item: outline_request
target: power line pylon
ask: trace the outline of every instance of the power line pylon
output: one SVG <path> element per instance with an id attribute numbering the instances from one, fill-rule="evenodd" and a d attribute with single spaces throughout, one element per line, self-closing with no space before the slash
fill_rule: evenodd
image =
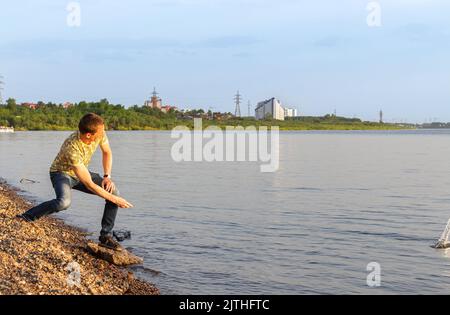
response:
<path id="1" fill-rule="evenodd" d="M 235 116 L 237 117 L 241 117 L 241 111 L 240 107 L 241 101 L 241 96 L 239 92 L 240 91 L 238 91 L 234 98 L 236 106 L 235 111 Z"/>

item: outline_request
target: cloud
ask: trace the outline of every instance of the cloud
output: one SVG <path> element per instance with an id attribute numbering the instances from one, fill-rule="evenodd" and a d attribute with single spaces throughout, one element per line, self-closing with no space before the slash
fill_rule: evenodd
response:
<path id="1" fill-rule="evenodd" d="M 318 47 L 322 47 L 329 48 L 338 46 L 342 41 L 342 39 L 336 36 L 327 36 L 329 37 L 325 37 L 314 42 L 314 46 Z"/>
<path id="2" fill-rule="evenodd" d="M 88 62 L 109 61 L 116 61 L 129 62 L 147 56 L 154 54 L 164 54 L 174 56 L 194 56 L 205 50 L 212 49 L 221 49 L 246 47 L 263 42 L 255 37 L 247 36 L 221 36 L 219 37 L 213 37 L 195 41 L 185 41 L 157 38 L 135 39 L 114 38 L 106 39 L 73 39 L 75 40 L 61 39 L 18 40 L 0 44 L 0 56 L 6 59 L 28 59 L 61 61 L 73 58 L 77 58 Z"/>
<path id="3" fill-rule="evenodd" d="M 219 37 L 215 37 L 200 41 L 193 45 L 199 47 L 214 48 L 222 48 L 239 47 L 253 45 L 263 42 L 255 37 L 249 36 L 221 36 Z"/>

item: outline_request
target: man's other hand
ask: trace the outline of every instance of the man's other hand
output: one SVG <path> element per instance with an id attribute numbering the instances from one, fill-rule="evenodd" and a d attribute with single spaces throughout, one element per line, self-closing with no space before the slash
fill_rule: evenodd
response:
<path id="1" fill-rule="evenodd" d="M 111 179 L 107 178 L 104 178 L 102 182 L 102 188 L 111 193 L 113 192 L 115 188 L 115 184 L 113 183 Z"/>

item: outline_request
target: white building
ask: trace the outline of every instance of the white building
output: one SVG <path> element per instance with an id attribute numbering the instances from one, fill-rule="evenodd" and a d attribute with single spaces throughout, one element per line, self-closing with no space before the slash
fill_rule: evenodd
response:
<path id="1" fill-rule="evenodd" d="M 260 120 L 264 119 L 269 116 L 271 118 L 278 120 L 284 120 L 285 114 L 285 112 L 282 106 L 280 101 L 274 98 L 270 99 L 259 103 L 258 104 L 255 110 L 255 119 Z"/>
<path id="2" fill-rule="evenodd" d="M 297 117 L 298 115 L 297 109 L 293 108 L 284 108 L 284 113 L 285 117 Z"/>

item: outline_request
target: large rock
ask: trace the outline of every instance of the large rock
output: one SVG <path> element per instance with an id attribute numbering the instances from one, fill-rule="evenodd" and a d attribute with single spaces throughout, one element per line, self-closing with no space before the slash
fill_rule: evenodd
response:
<path id="1" fill-rule="evenodd" d="M 117 251 L 103 247 L 96 243 L 92 242 L 88 242 L 87 246 L 90 252 L 97 257 L 118 266 L 124 266 L 141 264 L 143 263 L 143 259 L 131 253 L 124 249 L 121 251 Z"/>

